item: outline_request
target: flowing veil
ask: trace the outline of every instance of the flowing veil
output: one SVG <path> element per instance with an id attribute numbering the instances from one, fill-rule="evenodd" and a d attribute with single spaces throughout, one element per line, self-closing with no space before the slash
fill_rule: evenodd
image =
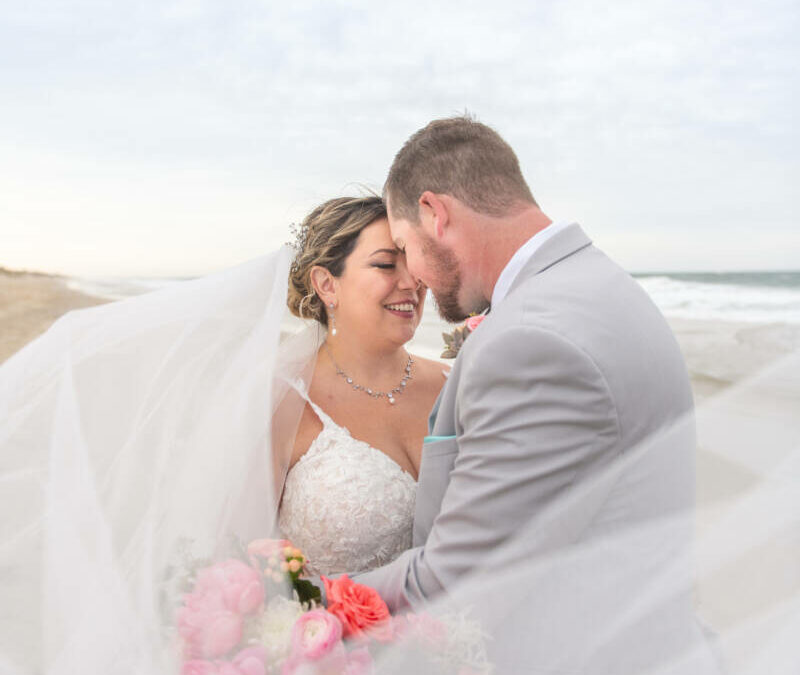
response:
<path id="1" fill-rule="evenodd" d="M 216 558 L 236 544 L 273 533 L 281 487 L 303 402 L 290 384 L 309 380 L 323 334 L 315 326 L 293 334 L 284 330 L 289 250 L 283 249 L 235 268 L 132 299 L 68 314 L 0 369 L 0 674 L 175 673 L 179 671 L 173 618 L 185 564 Z M 671 673 L 795 674 L 800 668 L 800 456 L 800 355 L 795 354 L 699 407 L 696 416 L 661 431 L 596 478 L 540 514 L 443 597 L 426 607 L 431 614 L 468 617 L 479 626 L 497 673 Z M 570 509 L 591 507 L 599 485 L 631 477 L 643 455 L 657 452 L 660 462 L 672 462 L 670 439 L 695 428 L 698 436 L 696 507 L 687 512 L 655 513 L 628 531 L 575 546 L 560 527 Z M 378 672 L 430 672 L 409 647 L 385 649 L 376 665 Z M 549 529 L 550 552 L 534 559 L 518 554 L 530 528 Z"/>
<path id="2" fill-rule="evenodd" d="M 0 620 L 0 672 L 25 673 L 177 672 L 167 643 L 176 589 L 171 586 L 184 560 L 213 558 L 233 542 L 271 534 L 289 448 L 302 408 L 302 400 L 287 393 L 291 379 L 310 377 L 320 336 L 314 328 L 281 340 L 281 323 L 285 316 L 289 250 L 283 249 L 227 271 L 135 298 L 65 315 L 47 333 L 6 362 L 0 370 L 0 473 L 2 526 Z"/>

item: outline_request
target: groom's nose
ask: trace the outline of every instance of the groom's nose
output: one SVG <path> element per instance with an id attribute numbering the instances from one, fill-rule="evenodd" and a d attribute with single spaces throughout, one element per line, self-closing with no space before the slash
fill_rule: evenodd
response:
<path id="1" fill-rule="evenodd" d="M 409 274 L 413 279 L 415 284 L 417 287 L 421 284 L 424 284 L 424 282 L 417 272 L 418 271 L 416 267 L 418 261 L 413 256 L 409 256 L 406 250 L 405 258 L 405 262 L 406 268 Z"/>

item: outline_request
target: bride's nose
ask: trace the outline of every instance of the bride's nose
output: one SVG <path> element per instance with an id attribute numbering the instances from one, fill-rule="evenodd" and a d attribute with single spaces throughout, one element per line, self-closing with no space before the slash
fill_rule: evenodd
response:
<path id="1" fill-rule="evenodd" d="M 421 284 L 421 281 L 415 278 L 408 269 L 407 265 L 403 262 L 398 262 L 397 268 L 399 273 L 398 284 L 398 288 L 402 290 L 408 289 L 409 290 L 415 290 L 419 288 Z"/>

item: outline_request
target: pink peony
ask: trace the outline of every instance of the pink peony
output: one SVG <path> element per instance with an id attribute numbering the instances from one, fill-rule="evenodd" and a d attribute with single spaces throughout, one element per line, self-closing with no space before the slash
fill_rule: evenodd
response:
<path id="1" fill-rule="evenodd" d="M 300 656 L 309 660 L 318 660 L 333 652 L 341 643 L 343 631 L 341 622 L 336 616 L 322 609 L 316 609 L 303 614 L 295 623 L 292 630 L 291 648 L 293 656 Z"/>
<path id="2" fill-rule="evenodd" d="M 378 593 L 372 588 L 353 582 L 346 574 L 335 580 L 322 577 L 328 602 L 328 612 L 336 615 L 342 622 L 345 637 L 369 637 L 387 643 L 392 637 L 391 617 L 387 606 Z"/>
<path id="3" fill-rule="evenodd" d="M 340 674 L 346 665 L 346 655 L 342 639 L 342 625 L 337 617 L 322 609 L 316 609 L 303 614 L 295 623 L 292 629 L 291 652 L 281 671 L 283 675 L 293 675 L 306 672 Z"/>
<path id="4" fill-rule="evenodd" d="M 199 572 L 193 592 L 194 595 L 208 596 L 222 599 L 225 609 L 244 615 L 252 614 L 261 607 L 264 597 L 264 591 L 260 571 L 234 558 L 205 568 Z"/>
<path id="5" fill-rule="evenodd" d="M 335 652 L 324 658 L 317 661 L 306 660 L 301 658 L 291 657 L 285 661 L 281 668 L 280 675 L 342 675 L 346 667 L 346 654 L 343 644 L 340 649 L 335 650 Z"/>
<path id="6" fill-rule="evenodd" d="M 186 643 L 188 656 L 199 658 L 217 658 L 224 655 L 236 646 L 242 638 L 243 622 L 241 616 L 224 609 L 209 609 L 192 607 L 194 598 L 189 597 L 186 601 L 187 605 L 179 611 L 177 624 L 179 633 Z"/>
<path id="7" fill-rule="evenodd" d="M 485 315 L 478 315 L 476 316 L 471 316 L 466 320 L 465 324 L 469 331 L 472 332 L 476 329 L 485 318 Z"/>
<path id="8" fill-rule="evenodd" d="M 353 650 L 348 654 L 345 668 L 344 675 L 371 675 L 374 671 L 374 667 L 373 660 L 367 648 L 363 647 Z"/>
<path id="9" fill-rule="evenodd" d="M 266 675 L 267 669 L 268 652 L 264 646 L 258 645 L 243 649 L 237 653 L 232 662 L 232 663 L 238 670 L 237 675 Z"/>
<path id="10" fill-rule="evenodd" d="M 212 661 L 200 659 L 187 660 L 182 666 L 181 675 L 267 675 L 267 652 L 265 648 L 259 645 L 240 650 L 232 661 Z"/>
<path id="11" fill-rule="evenodd" d="M 229 662 L 218 662 L 218 668 L 217 675 L 241 675 L 240 671 L 236 666 Z"/>
<path id="12" fill-rule="evenodd" d="M 218 668 L 213 662 L 201 659 L 193 659 L 183 663 L 181 670 L 181 675 L 218 675 Z"/>
<path id="13" fill-rule="evenodd" d="M 258 571 L 237 560 L 229 560 L 203 569 L 199 573 L 193 591 L 184 597 L 184 607 L 179 610 L 177 619 L 178 631 L 185 641 L 189 657 L 210 659 L 223 656 L 235 647 L 242 639 L 243 615 L 250 614 L 260 608 L 264 597 L 263 585 Z"/>

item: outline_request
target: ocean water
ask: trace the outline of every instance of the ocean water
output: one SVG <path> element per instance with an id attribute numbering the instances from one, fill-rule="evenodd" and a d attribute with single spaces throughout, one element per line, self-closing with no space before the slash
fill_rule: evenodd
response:
<path id="1" fill-rule="evenodd" d="M 160 289 L 172 284 L 179 283 L 188 279 L 172 277 L 117 277 L 95 278 L 82 278 L 75 277 L 67 279 L 67 285 L 70 289 L 93 296 L 110 300 L 118 300 Z"/>
<path id="2" fill-rule="evenodd" d="M 654 273 L 633 275 L 667 317 L 759 323 L 783 323 L 800 324 L 800 270 L 772 272 L 679 273 Z"/>
<path id="3" fill-rule="evenodd" d="M 680 272 L 638 273 L 633 275 L 667 317 L 758 323 L 779 323 L 800 324 L 800 271 L 779 271 L 775 272 L 730 272 L 718 273 L 702 272 L 692 273 Z M 176 278 L 124 278 L 82 279 L 74 278 L 67 282 L 71 288 L 88 294 L 115 300 L 151 291 L 183 281 Z M 422 320 L 430 332 L 437 332 L 446 327 L 437 317 L 433 303 L 429 300 Z"/>

